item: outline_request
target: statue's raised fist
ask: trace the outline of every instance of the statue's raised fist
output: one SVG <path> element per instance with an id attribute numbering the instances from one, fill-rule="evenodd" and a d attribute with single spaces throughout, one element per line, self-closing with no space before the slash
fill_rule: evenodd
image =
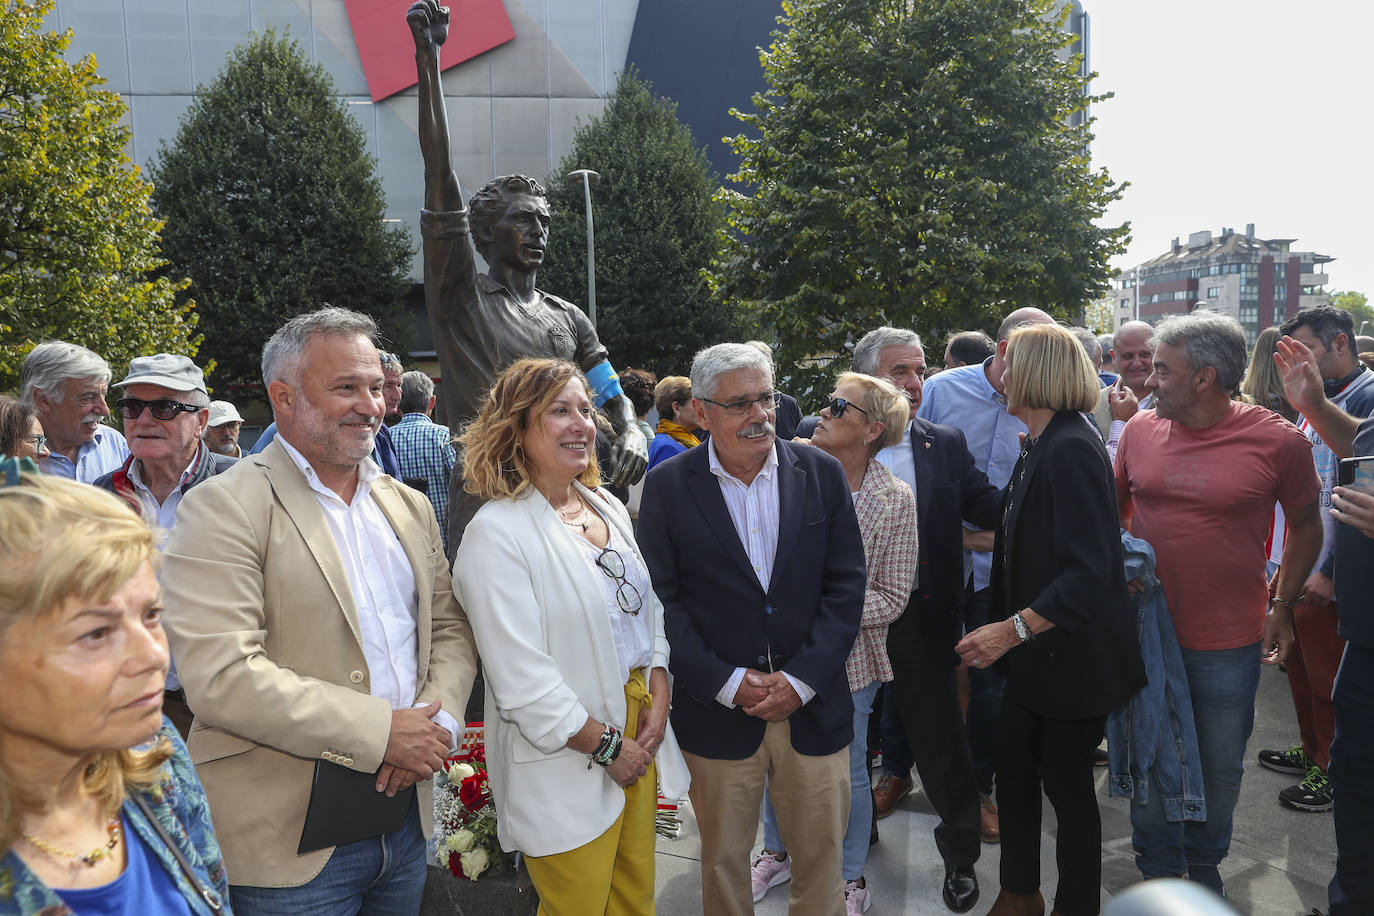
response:
<path id="1" fill-rule="evenodd" d="M 440 6 L 437 0 L 418 0 L 408 8 L 406 19 L 411 30 L 418 50 L 436 50 L 444 44 L 448 36 L 449 24 L 449 7 Z"/>

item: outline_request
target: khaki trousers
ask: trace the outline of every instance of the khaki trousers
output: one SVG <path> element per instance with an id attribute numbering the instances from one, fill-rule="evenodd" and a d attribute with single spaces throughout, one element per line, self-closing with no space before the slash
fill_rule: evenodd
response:
<path id="1" fill-rule="evenodd" d="M 850 800 L 847 750 L 823 756 L 802 755 L 791 746 L 789 721 L 768 723 L 762 744 L 754 754 L 742 760 L 720 760 L 684 753 L 692 779 L 690 798 L 700 829 L 703 906 L 704 916 L 753 916 L 749 857 L 758 826 L 765 778 L 784 844 L 792 860 L 789 911 L 793 916 L 841 916 L 845 911 L 841 874 L 842 846 Z"/>

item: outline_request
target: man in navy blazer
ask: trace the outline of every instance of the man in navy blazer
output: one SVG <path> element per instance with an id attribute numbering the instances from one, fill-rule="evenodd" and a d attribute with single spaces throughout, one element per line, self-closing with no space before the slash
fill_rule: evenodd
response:
<path id="1" fill-rule="evenodd" d="M 841 848 L 849 804 L 847 747 L 852 739 L 852 705 L 844 665 L 860 626 L 866 580 L 864 551 L 846 479 L 839 463 L 824 453 L 778 441 L 773 430 L 776 407 L 771 360 L 747 344 L 720 344 L 697 353 L 691 372 L 694 407 L 710 435 L 707 444 L 664 461 L 648 477 L 641 504 L 638 537 L 657 592 L 664 605 L 674 682 L 672 723 L 692 774 L 691 798 L 701 831 L 704 913 L 744 916 L 753 912 L 749 858 L 766 777 L 788 853 L 794 862 L 790 912 L 826 916 L 842 911 Z"/>

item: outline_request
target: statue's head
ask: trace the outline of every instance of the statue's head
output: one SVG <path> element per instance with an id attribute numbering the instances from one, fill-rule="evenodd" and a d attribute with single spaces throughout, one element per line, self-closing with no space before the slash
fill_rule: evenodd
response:
<path id="1" fill-rule="evenodd" d="M 548 235 L 549 213 L 546 190 L 539 182 L 527 176 L 515 174 L 495 178 L 473 194 L 469 204 L 469 222 L 474 246 L 488 264 L 505 262 L 518 269 L 532 271 L 542 264 Z"/>

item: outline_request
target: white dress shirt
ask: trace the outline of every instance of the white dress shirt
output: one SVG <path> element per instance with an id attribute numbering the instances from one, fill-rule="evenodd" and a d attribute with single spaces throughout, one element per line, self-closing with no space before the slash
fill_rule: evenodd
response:
<path id="1" fill-rule="evenodd" d="M 777 473 L 778 464 L 776 448 L 770 450 L 762 468 L 748 486 L 726 471 L 721 464 L 714 446 L 714 439 L 707 439 L 709 469 L 717 479 L 732 522 L 758 579 L 765 592 L 769 589 L 778 542 L 780 509 Z M 734 697 L 746 673 L 746 667 L 737 667 L 716 695 L 717 701 L 730 708 L 735 706 Z M 782 672 L 805 705 L 816 692 L 809 685 L 787 673 Z"/>
<path id="2" fill-rule="evenodd" d="M 418 599 L 413 568 L 393 528 L 371 495 L 370 484 L 384 473 L 369 457 L 358 466 L 358 486 L 349 504 L 323 484 L 304 456 L 279 434 L 276 438 L 304 476 L 317 499 L 346 572 L 356 608 L 363 652 L 369 669 L 371 695 L 388 700 L 394 710 L 415 707 L 418 672 Z M 463 732 L 449 711 L 441 709 L 432 720 L 450 732 L 452 751 Z"/>

